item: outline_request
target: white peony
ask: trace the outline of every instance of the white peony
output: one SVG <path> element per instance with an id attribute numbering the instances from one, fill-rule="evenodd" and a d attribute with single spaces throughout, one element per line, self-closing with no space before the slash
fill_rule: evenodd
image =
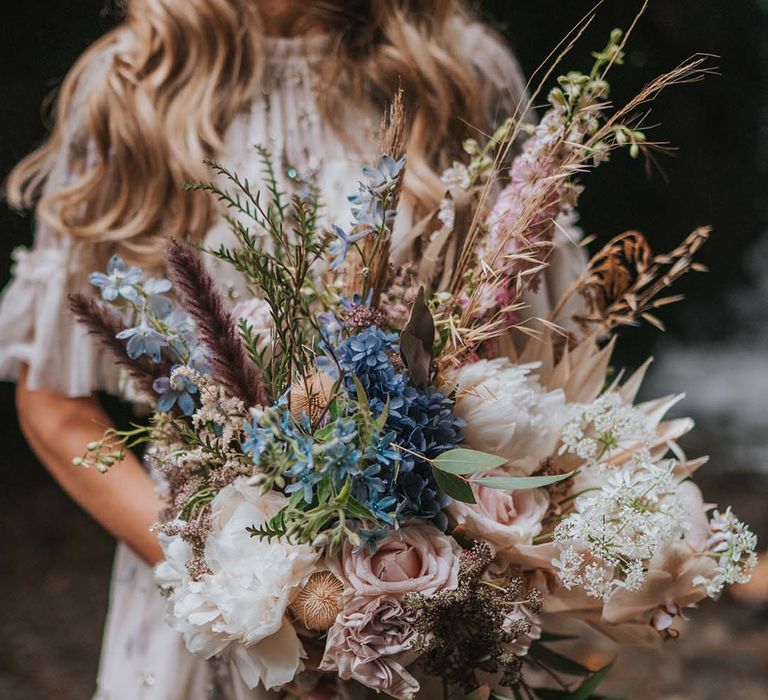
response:
<path id="1" fill-rule="evenodd" d="M 310 546 L 289 544 L 279 540 L 267 541 L 251 537 L 245 528 L 264 523 L 278 512 L 287 502 L 283 495 L 273 492 L 260 495 L 258 486 L 249 485 L 248 480 L 242 477 L 216 495 L 211 505 L 211 530 L 205 549 L 205 559 L 210 571 L 194 581 L 187 572 L 186 563 L 192 556 L 191 547 L 177 536 L 160 538 L 166 559 L 155 568 L 157 583 L 168 592 L 168 618 L 172 627 L 183 634 L 186 645 L 191 652 L 207 658 L 220 655 L 234 662 L 246 684 L 253 689 L 261 682 L 268 689 L 291 681 L 300 669 L 304 650 L 285 612 L 293 596 L 315 569 L 316 553 Z"/>
<path id="2" fill-rule="evenodd" d="M 536 363 L 517 365 L 505 358 L 482 360 L 462 366 L 451 375 L 456 391 L 455 413 L 466 422 L 464 442 L 473 448 L 506 458 L 509 471 L 522 475 L 530 475 L 539 467 L 542 460 L 554 453 L 565 418 L 565 396 L 561 390 L 545 391 L 533 372 L 540 366 Z"/>

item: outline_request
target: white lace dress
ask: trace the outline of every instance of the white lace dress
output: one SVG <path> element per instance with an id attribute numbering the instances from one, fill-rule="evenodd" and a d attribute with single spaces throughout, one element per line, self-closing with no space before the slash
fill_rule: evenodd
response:
<path id="1" fill-rule="evenodd" d="M 343 102 L 339 106 L 343 124 L 349 125 L 342 136 L 320 117 L 316 105 L 316 65 L 326 45 L 322 37 L 298 39 L 268 39 L 265 87 L 254 98 L 249 109 L 235 119 L 226 136 L 227 151 L 219 158 L 230 168 L 258 183 L 260 166 L 253 144 L 266 145 L 280 162 L 280 178 L 289 192 L 303 175 L 314 171 L 325 202 L 326 218 L 346 223 L 349 216 L 346 196 L 355 186 L 361 165 L 375 157 L 376 131 L 380 116 Z M 66 296 L 72 290 L 88 290 L 84 244 L 56 237 L 43 226 L 38 226 L 32 248 L 15 250 L 13 276 L 0 301 L 0 379 L 16 380 L 21 364 L 28 365 L 28 387 L 78 397 L 100 390 L 126 397 L 116 366 L 68 313 Z M 248 700 L 276 697 L 262 690 L 250 691 L 235 679 L 229 668 L 195 658 L 187 652 L 180 636 L 164 623 L 164 601 L 154 583 L 151 569 L 126 546 L 118 543 L 95 700 L 203 700 L 217 698 Z M 559 241 L 544 283 L 531 303 L 535 312 L 542 313 L 583 267 L 583 256 L 574 244 L 564 239 Z M 244 293 L 240 282 L 225 265 L 211 261 L 214 272 L 224 291 L 234 301 Z M 510 62 L 501 59 L 497 62 L 499 86 L 517 89 L 521 83 Z M 66 146 L 46 186 L 53 189 L 68 181 Z M 222 223 L 209 232 L 207 244 L 232 243 L 231 235 Z M 487 47 L 480 28 L 466 37 L 477 46 L 464 49 L 469 57 Z M 400 231 L 407 227 L 407 214 L 400 218 Z"/>

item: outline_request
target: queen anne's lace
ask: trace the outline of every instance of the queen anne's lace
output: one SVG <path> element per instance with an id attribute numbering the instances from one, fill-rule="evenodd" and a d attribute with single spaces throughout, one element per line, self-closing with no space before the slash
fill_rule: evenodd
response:
<path id="1" fill-rule="evenodd" d="M 707 594 L 711 597 L 717 597 L 726 585 L 747 583 L 750 579 L 750 572 L 757 566 L 757 557 L 755 551 L 757 544 L 757 538 L 745 524 L 738 520 L 728 507 L 724 513 L 715 510 L 710 521 L 712 535 L 708 543 L 709 551 L 715 555 L 719 555 L 717 567 L 712 578 L 696 577 L 693 584 L 706 586 Z"/>
<path id="2" fill-rule="evenodd" d="M 680 495 L 673 461 L 656 464 L 642 457 L 632 460 L 602 481 L 600 486 L 575 499 L 575 511 L 558 524 L 554 532 L 554 541 L 562 550 L 561 558 L 553 562 L 563 584 L 568 590 L 581 585 L 590 597 L 605 599 L 618 587 L 637 592 L 643 587 L 645 580 L 644 565 L 661 547 L 681 539 L 688 527 L 686 511 Z"/>
<path id="3" fill-rule="evenodd" d="M 607 461 L 619 453 L 648 447 L 652 438 L 652 434 L 647 425 L 647 419 L 637 408 L 624 402 L 621 396 L 614 392 L 607 392 L 590 404 L 578 404 L 570 407 L 570 414 L 563 427 L 561 453 L 570 452 L 586 462 L 587 466 L 594 466 Z"/>

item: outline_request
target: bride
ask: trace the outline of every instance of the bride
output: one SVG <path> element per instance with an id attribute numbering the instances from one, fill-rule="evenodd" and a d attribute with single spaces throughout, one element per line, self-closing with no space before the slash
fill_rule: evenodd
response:
<path id="1" fill-rule="evenodd" d="M 227 228 L 218 223 L 216 207 L 206 195 L 184 192 L 182 184 L 210 177 L 202 161 L 214 156 L 231 169 L 257 183 L 261 166 L 254 144 L 267 146 L 280 166 L 279 178 L 288 191 L 312 177 L 322 192 L 327 220 L 340 220 L 348 210 L 347 190 L 364 162 L 374 159 L 379 117 L 388 99 L 402 87 L 407 111 L 407 171 L 394 249 L 395 261 L 408 260 L 409 224 L 436 207 L 444 192 L 438 174 L 459 152 L 464 138 L 493 130 L 496 116 L 512 113 L 525 91 L 516 63 L 498 36 L 457 0 L 128 0 L 126 20 L 85 52 L 66 78 L 59 94 L 55 126 L 48 140 L 15 168 L 8 182 L 8 201 L 20 208 L 34 208 L 37 226 L 33 247 L 15 251 L 14 277 L 0 305 L 0 378 L 17 380 L 17 409 L 22 429 L 37 455 L 66 492 L 119 540 L 95 698 L 106 700 L 189 700 L 273 697 L 238 685 L 227 668 L 190 656 L 179 636 L 163 623 L 164 602 L 154 584 L 151 568 L 163 555 L 151 528 L 163 506 L 162 489 L 133 455 L 106 476 L 71 465 L 89 442 L 99 439 L 108 420 L 94 393 L 100 390 L 130 399 L 131 395 L 116 366 L 67 312 L 67 293 L 88 288 L 87 275 L 114 253 L 149 270 L 159 268 L 165 238 L 182 235 L 214 247 L 227 240 Z M 557 299 L 582 264 L 579 249 L 563 237 L 557 244 L 546 279 L 531 302 L 533 312 L 545 310 L 550 297 Z M 212 261 L 212 268 L 223 291 L 233 303 L 246 291 Z"/>

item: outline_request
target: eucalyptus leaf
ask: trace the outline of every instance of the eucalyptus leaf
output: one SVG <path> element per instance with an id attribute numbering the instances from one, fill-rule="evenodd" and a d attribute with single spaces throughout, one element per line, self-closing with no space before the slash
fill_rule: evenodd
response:
<path id="1" fill-rule="evenodd" d="M 462 502 L 472 504 L 476 503 L 471 487 L 467 481 L 459 476 L 449 473 L 433 467 L 432 472 L 439 488 L 450 497 Z"/>
<path id="2" fill-rule="evenodd" d="M 493 455 L 487 453 L 465 448 L 457 448 L 444 452 L 433 460 L 434 466 L 441 470 L 452 474 L 463 475 L 492 470 L 504 465 L 506 461 L 504 458 Z"/>
<path id="3" fill-rule="evenodd" d="M 508 490 L 524 490 L 538 488 L 550 485 L 567 479 L 571 477 L 573 472 L 565 474 L 546 476 L 518 477 L 497 476 L 483 477 L 473 480 L 473 483 L 489 488 Z"/>

